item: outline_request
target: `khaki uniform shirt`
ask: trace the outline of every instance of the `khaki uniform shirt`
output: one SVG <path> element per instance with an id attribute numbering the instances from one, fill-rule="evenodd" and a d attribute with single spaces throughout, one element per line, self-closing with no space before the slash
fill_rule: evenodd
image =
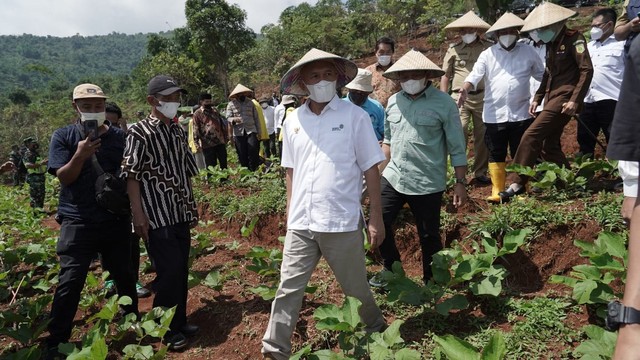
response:
<path id="1" fill-rule="evenodd" d="M 569 101 L 576 102 L 578 106 L 578 113 L 581 108 L 593 76 L 593 67 L 585 39 L 580 32 L 564 28 L 562 33 L 551 43 L 547 44 L 546 70 L 534 100 L 540 104 L 544 97 L 546 105 L 543 109 L 561 112 L 562 104 Z"/>
<path id="2" fill-rule="evenodd" d="M 451 88 L 453 92 L 458 92 L 463 85 L 466 78 L 472 70 L 475 63 L 481 52 L 493 45 L 489 42 L 481 39 L 478 39 L 469 45 L 462 42 L 451 45 L 445 55 L 443 62 L 443 69 L 446 75 L 452 82 Z M 475 90 L 478 92 L 484 90 L 484 82 L 480 81 Z"/>
<path id="3" fill-rule="evenodd" d="M 377 100 L 386 108 L 389 97 L 402 89 L 399 82 L 395 80 L 388 79 L 383 76 L 384 71 L 380 65 L 377 62 L 369 66 L 365 69 L 372 73 L 372 81 L 373 91 L 370 97 Z M 390 67 L 393 63 L 388 66 Z"/>

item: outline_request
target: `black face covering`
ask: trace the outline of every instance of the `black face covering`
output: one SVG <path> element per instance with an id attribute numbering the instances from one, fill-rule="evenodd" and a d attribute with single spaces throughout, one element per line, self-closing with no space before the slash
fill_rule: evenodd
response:
<path id="1" fill-rule="evenodd" d="M 238 97 L 239 101 L 244 102 L 245 98 L 246 100 L 246 95 L 239 95 Z"/>
<path id="2" fill-rule="evenodd" d="M 203 105 L 204 108 L 208 110 L 211 110 L 212 109 L 212 105 L 210 104 L 207 104 Z"/>
<path id="3" fill-rule="evenodd" d="M 349 92 L 349 94 L 348 95 L 352 103 L 359 106 L 363 104 L 368 96 L 367 94 Z"/>

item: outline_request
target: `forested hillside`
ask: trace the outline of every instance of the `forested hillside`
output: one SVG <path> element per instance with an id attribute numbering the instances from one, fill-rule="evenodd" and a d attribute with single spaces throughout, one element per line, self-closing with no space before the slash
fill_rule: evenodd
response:
<path id="1" fill-rule="evenodd" d="M 30 90 L 41 89 L 47 86 L 51 80 L 55 80 L 55 86 L 67 88 L 67 84 L 75 84 L 78 80 L 98 75 L 105 76 L 129 75 L 146 53 L 147 34 L 141 34 L 130 35 L 114 33 L 105 36 L 77 36 L 63 38 L 48 36 L 35 36 L 26 34 L 19 36 L 0 36 L 0 84 L 0 96 L 8 95 L 19 89 Z"/>

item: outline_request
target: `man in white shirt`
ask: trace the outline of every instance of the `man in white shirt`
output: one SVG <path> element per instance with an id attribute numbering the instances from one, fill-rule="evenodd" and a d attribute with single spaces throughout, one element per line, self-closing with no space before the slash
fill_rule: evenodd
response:
<path id="1" fill-rule="evenodd" d="M 518 30 L 525 23 L 513 13 L 505 13 L 486 33 L 487 37 L 495 36 L 498 42 L 481 53 L 472 70 L 465 80 L 459 94 L 458 106 L 462 106 L 466 100 L 468 92 L 473 90 L 484 79 L 485 93 L 483 111 L 483 119 L 486 128 L 485 141 L 489 150 L 489 168 L 492 184 L 492 195 L 486 199 L 491 202 L 501 202 L 500 192 L 505 189 L 506 175 L 506 158 L 508 147 L 513 158 L 519 145 L 522 135 L 533 120 L 529 112 L 530 101 L 529 79 L 541 80 L 544 73 L 544 66 L 535 49 L 530 46 L 517 41 L 519 34 Z"/>
<path id="2" fill-rule="evenodd" d="M 269 100 L 271 99 L 265 97 L 265 98 L 260 99 L 260 105 L 262 109 L 265 120 L 267 131 L 269 138 L 268 140 L 263 140 L 263 143 L 265 158 L 269 159 L 270 158 L 277 155 L 276 145 L 275 122 L 275 108 L 269 105 Z"/>
<path id="3" fill-rule="evenodd" d="M 579 117 L 579 124 L 577 134 L 577 138 L 580 148 L 580 153 L 584 155 L 594 154 L 597 137 L 601 130 L 609 142 L 610 129 L 620 90 L 624 68 L 624 41 L 617 41 L 613 35 L 617 15 L 614 9 L 610 8 L 599 9 L 594 15 L 591 26 L 591 40 L 587 45 L 594 71 L 593 77 L 587 94 L 584 100 L 585 106 Z"/>
<path id="4" fill-rule="evenodd" d="M 283 93 L 309 96 L 308 102 L 288 115 L 282 129 L 283 141 L 282 166 L 286 168 L 287 204 L 287 232 L 284 245 L 280 284 L 273 301 L 269 323 L 262 341 L 264 358 L 288 360 L 291 354 L 291 338 L 297 322 L 306 286 L 320 258 L 324 257 L 334 273 L 345 295 L 357 298 L 362 303 L 359 312 L 368 332 L 380 331 L 387 325 L 369 287 L 366 276 L 362 215 L 360 201 L 363 173 L 370 192 L 370 218 L 368 228 L 368 238 L 372 248 L 376 248 L 384 238 L 380 193 L 380 176 L 377 165 L 385 159 L 375 136 L 368 114 L 358 106 L 341 100 L 336 91 L 357 76 L 357 66 L 351 61 L 317 49 L 311 49 L 282 77 L 281 86 Z"/>

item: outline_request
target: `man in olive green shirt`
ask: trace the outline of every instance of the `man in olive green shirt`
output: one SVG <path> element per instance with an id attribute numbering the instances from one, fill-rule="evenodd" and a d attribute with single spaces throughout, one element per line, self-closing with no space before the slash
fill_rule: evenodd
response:
<path id="1" fill-rule="evenodd" d="M 443 193 L 446 189 L 448 155 L 455 169 L 456 183 L 454 190 L 453 203 L 456 207 L 462 205 L 466 200 L 465 178 L 467 161 L 464 135 L 462 129 L 456 104 L 451 97 L 432 86 L 428 80 L 442 75 L 443 71 L 418 51 L 411 50 L 384 73 L 385 77 L 400 81 L 403 90 L 391 96 L 386 109 L 385 132 L 382 148 L 388 161 L 384 169 L 381 189 L 383 218 L 386 234 L 380 250 L 386 270 L 391 270 L 393 263 L 401 259 L 395 243 L 392 225 L 403 206 L 408 204 L 414 216 L 422 250 L 423 266 L 423 279 L 425 283 L 432 277 L 431 266 L 432 256 L 442 248 L 440 237 L 440 210 Z M 370 280 L 371 286 L 382 286 L 379 275 Z"/>
<path id="2" fill-rule="evenodd" d="M 445 73 L 440 80 L 440 90 L 447 93 L 451 83 L 451 95 L 457 103 L 460 90 L 464 84 L 464 80 L 470 73 L 481 52 L 493 45 L 479 36 L 491 26 L 470 10 L 468 13 L 447 25 L 445 29 L 455 32 L 460 37 L 460 41 L 451 45 L 445 55 L 442 66 Z M 484 141 L 485 127 L 483 120 L 484 90 L 484 82 L 480 82 L 474 91 L 468 94 L 467 100 L 460 110 L 460 117 L 465 135 L 465 140 L 468 141 L 470 124 L 473 123 L 474 155 L 473 174 L 476 182 L 482 184 L 489 184 L 491 180 L 487 177 L 488 161 L 488 149 Z"/>

